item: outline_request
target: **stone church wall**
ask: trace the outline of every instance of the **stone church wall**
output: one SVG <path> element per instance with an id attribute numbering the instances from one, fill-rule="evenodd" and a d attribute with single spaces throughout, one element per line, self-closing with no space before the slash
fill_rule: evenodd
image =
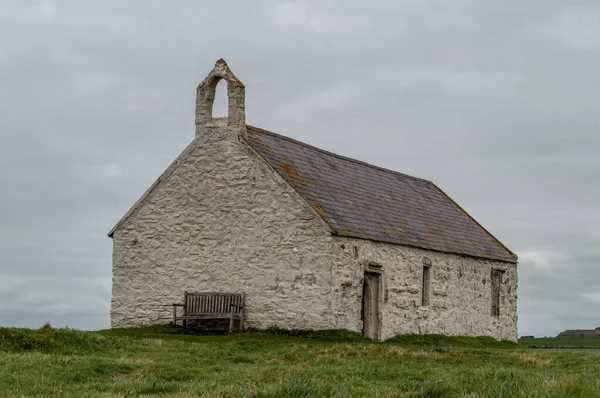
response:
<path id="1" fill-rule="evenodd" d="M 206 291 L 245 292 L 247 309 L 246 326 L 264 328 L 275 324 L 289 328 L 330 328 L 330 307 L 331 235 L 307 204 L 303 205 L 276 180 L 277 176 L 242 143 L 216 139 L 207 141 L 197 137 L 187 151 L 187 156 L 170 176 L 157 186 L 132 215 L 115 232 L 113 238 L 113 292 L 110 323 L 114 327 L 134 326 L 169 322 L 172 315 L 172 303 L 181 302 L 184 291 Z"/>
<path id="2" fill-rule="evenodd" d="M 209 75 L 198 87 L 196 113 L 196 138 L 128 213 L 113 231 L 113 290 L 111 308 L 111 327 L 138 326 L 169 322 L 172 318 L 172 303 L 181 302 L 184 291 L 242 292 L 246 294 L 245 326 L 263 328 L 275 325 L 286 328 L 303 328 L 322 329 L 331 327 L 331 270 L 333 263 L 330 249 L 332 237 L 328 226 L 309 205 L 300 198 L 244 141 L 246 132 L 244 86 L 233 74 L 223 60 L 219 60 Z M 212 108 L 216 85 L 220 79 L 227 83 L 229 112 L 227 118 L 212 118 Z"/>
<path id="3" fill-rule="evenodd" d="M 508 263 L 437 252 L 415 248 L 352 238 L 334 237 L 332 248 L 335 260 L 333 282 L 336 287 L 333 296 L 336 327 L 359 331 L 363 328 L 360 318 L 362 294 L 362 280 L 366 269 L 381 274 L 382 286 L 379 304 L 380 312 L 380 339 L 386 339 L 398 334 L 419 333 L 478 336 L 483 335 L 501 339 L 517 341 L 517 265 Z M 500 313 L 498 317 L 491 316 L 492 289 L 491 284 L 492 269 L 503 270 L 500 288 Z M 424 260 L 431 264 L 430 278 L 429 305 L 421 305 Z"/>

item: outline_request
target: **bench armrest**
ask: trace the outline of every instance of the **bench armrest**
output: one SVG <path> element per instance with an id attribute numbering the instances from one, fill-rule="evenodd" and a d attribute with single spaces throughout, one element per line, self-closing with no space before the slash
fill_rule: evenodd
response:
<path id="1" fill-rule="evenodd" d="M 245 307 L 242 305 L 235 304 L 231 304 L 232 307 L 243 308 Z"/>
<path id="2" fill-rule="evenodd" d="M 178 307 L 178 306 L 182 307 L 185 305 L 182 303 L 173 303 L 173 305 L 172 303 L 173 307 Z"/>

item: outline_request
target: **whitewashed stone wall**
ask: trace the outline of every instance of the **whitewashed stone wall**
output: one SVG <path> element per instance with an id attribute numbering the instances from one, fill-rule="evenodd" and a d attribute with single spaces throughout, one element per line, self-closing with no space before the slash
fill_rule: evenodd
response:
<path id="1" fill-rule="evenodd" d="M 180 302 L 184 291 L 246 292 L 246 327 L 264 328 L 275 325 L 285 328 L 318 329 L 343 328 L 358 331 L 362 328 L 360 316 L 363 274 L 372 265 L 383 274 L 383 294 L 380 304 L 381 340 L 403 333 L 437 333 L 459 335 L 488 335 L 500 339 L 516 340 L 517 265 L 364 240 L 331 236 L 332 230 L 302 198 L 245 143 L 244 85 L 233 75 L 223 60 L 219 60 L 211 72 L 198 88 L 196 115 L 196 138 L 128 213 L 113 231 L 113 290 L 111 308 L 111 327 L 138 326 L 169 322 L 172 318 L 172 303 Z M 229 118 L 211 118 L 215 86 L 220 78 L 228 81 Z M 501 315 L 497 318 L 491 316 L 491 294 L 490 279 L 492 268 L 505 270 L 501 291 Z M 429 307 L 421 306 L 421 281 L 424 255 L 432 261 L 431 296 Z"/>
<path id="2" fill-rule="evenodd" d="M 184 291 L 208 291 L 245 292 L 247 309 L 245 326 L 264 328 L 275 324 L 288 328 L 331 328 L 331 277 L 332 263 L 330 250 L 332 237 L 324 222 L 244 143 L 238 141 L 239 129 L 216 126 L 205 128 L 164 175 L 132 214 L 115 231 L 113 237 L 113 290 L 111 312 L 111 327 L 137 326 L 169 322 L 172 316 L 171 303 L 181 302 Z"/>
<path id="3" fill-rule="evenodd" d="M 485 335 L 500 339 L 517 341 L 517 265 L 512 264 L 377 242 L 343 237 L 334 237 L 332 248 L 335 257 L 334 286 L 333 301 L 337 327 L 358 331 L 362 328 L 360 317 L 362 289 L 361 283 L 365 270 L 372 269 L 382 273 L 383 283 L 383 292 L 380 303 L 381 339 L 386 339 L 398 334 L 419 333 L 478 336 Z M 493 268 L 505 271 L 501 286 L 500 317 L 491 317 L 491 272 Z M 424 256 L 431 259 L 431 277 L 430 306 L 421 306 L 423 261 Z M 388 299 L 384 300 L 386 288 Z"/>

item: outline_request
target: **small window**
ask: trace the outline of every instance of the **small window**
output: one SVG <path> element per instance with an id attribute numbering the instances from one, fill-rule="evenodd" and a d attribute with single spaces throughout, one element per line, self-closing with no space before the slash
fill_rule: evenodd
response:
<path id="1" fill-rule="evenodd" d="M 431 271 L 431 267 L 427 266 L 423 267 L 422 291 L 422 306 L 427 306 L 429 305 L 430 297 L 430 283 Z"/>
<path id="2" fill-rule="evenodd" d="M 491 315 L 494 317 L 500 317 L 500 303 L 501 283 L 504 271 L 495 269 L 492 269 L 491 274 Z"/>

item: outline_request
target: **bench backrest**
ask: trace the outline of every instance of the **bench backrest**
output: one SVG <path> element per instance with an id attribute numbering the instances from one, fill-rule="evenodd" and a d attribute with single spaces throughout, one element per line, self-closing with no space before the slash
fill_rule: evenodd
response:
<path id="1" fill-rule="evenodd" d="M 221 293 L 199 292 L 186 292 L 184 294 L 184 310 L 185 314 L 210 314 L 239 313 L 243 312 L 244 300 L 244 293 Z M 233 304 L 237 306 L 232 306 Z"/>

